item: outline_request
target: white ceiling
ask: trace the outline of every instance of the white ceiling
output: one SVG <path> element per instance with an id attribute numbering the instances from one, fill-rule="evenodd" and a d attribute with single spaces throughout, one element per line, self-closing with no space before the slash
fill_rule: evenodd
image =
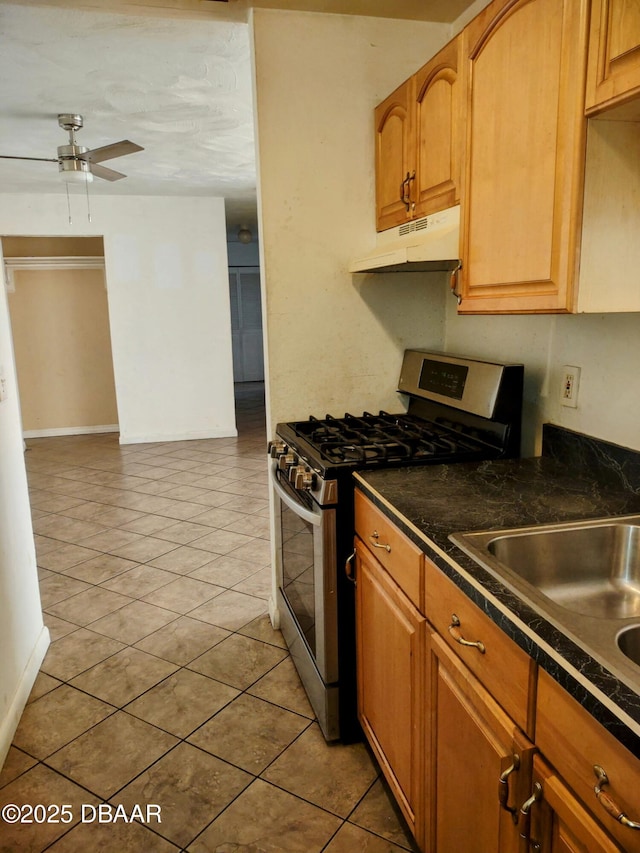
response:
<path id="1" fill-rule="evenodd" d="M 232 0 L 228 3 L 198 0 L 84 0 L 25 0 L 21 3 L 0 1 L 0 154 L 30 157 L 56 157 L 56 147 L 67 143 L 66 133 L 57 124 L 57 113 L 80 113 L 86 124 L 78 134 L 78 143 L 92 148 L 127 138 L 143 146 L 145 151 L 103 163 L 129 176 L 112 183 L 96 179 L 90 188 L 94 194 L 223 196 L 226 200 L 228 225 L 232 231 L 242 224 L 256 227 L 256 186 L 249 39 L 246 22 L 248 6 L 450 21 L 472 4 L 469 0 Z M 55 163 L 0 159 L 0 186 L 3 192 L 65 192 Z"/>

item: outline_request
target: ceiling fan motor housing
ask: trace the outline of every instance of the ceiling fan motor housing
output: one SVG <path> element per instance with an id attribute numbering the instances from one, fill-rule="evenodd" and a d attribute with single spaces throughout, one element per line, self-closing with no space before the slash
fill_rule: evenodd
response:
<path id="1" fill-rule="evenodd" d="M 69 144 L 57 147 L 59 170 L 66 180 L 83 179 L 89 181 L 94 180 L 90 165 L 82 156 L 88 151 L 88 147 L 76 145 L 75 132 L 83 127 L 83 117 L 78 114 L 58 114 L 58 124 L 69 133 Z"/>

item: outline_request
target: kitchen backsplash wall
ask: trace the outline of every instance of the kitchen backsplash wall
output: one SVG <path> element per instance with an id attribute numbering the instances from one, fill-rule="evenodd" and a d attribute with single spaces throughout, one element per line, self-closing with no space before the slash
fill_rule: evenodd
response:
<path id="1" fill-rule="evenodd" d="M 640 451 L 640 375 L 640 314 L 582 315 L 457 316 L 454 299 L 447 304 L 445 328 L 445 345 L 447 350 L 525 364 L 525 395 L 523 429 L 523 455 L 533 455 L 540 452 L 543 421 L 549 422 Z M 577 409 L 560 405 L 562 374 L 564 365 L 581 367 Z"/>

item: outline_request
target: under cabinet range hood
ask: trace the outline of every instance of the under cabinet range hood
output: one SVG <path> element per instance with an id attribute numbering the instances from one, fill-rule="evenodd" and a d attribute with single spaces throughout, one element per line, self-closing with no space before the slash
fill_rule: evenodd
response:
<path id="1" fill-rule="evenodd" d="M 365 255 L 350 261 L 349 272 L 356 273 L 431 271 L 452 270 L 459 265 L 460 206 L 456 205 L 444 210 L 388 230 L 378 234 L 376 247 Z"/>

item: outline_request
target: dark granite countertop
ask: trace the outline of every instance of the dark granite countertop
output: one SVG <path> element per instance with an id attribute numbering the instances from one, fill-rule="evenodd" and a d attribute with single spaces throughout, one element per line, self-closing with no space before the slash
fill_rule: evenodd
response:
<path id="1" fill-rule="evenodd" d="M 640 758 L 640 694 L 628 680 L 619 678 L 598 662 L 575 640 L 545 618 L 452 543 L 448 535 L 458 532 L 607 517 L 640 513 L 640 454 L 545 424 L 543 456 L 521 460 L 507 460 L 361 471 L 355 474 L 357 485 L 414 541 L 436 565 L 569 692 L 630 751 Z"/>

